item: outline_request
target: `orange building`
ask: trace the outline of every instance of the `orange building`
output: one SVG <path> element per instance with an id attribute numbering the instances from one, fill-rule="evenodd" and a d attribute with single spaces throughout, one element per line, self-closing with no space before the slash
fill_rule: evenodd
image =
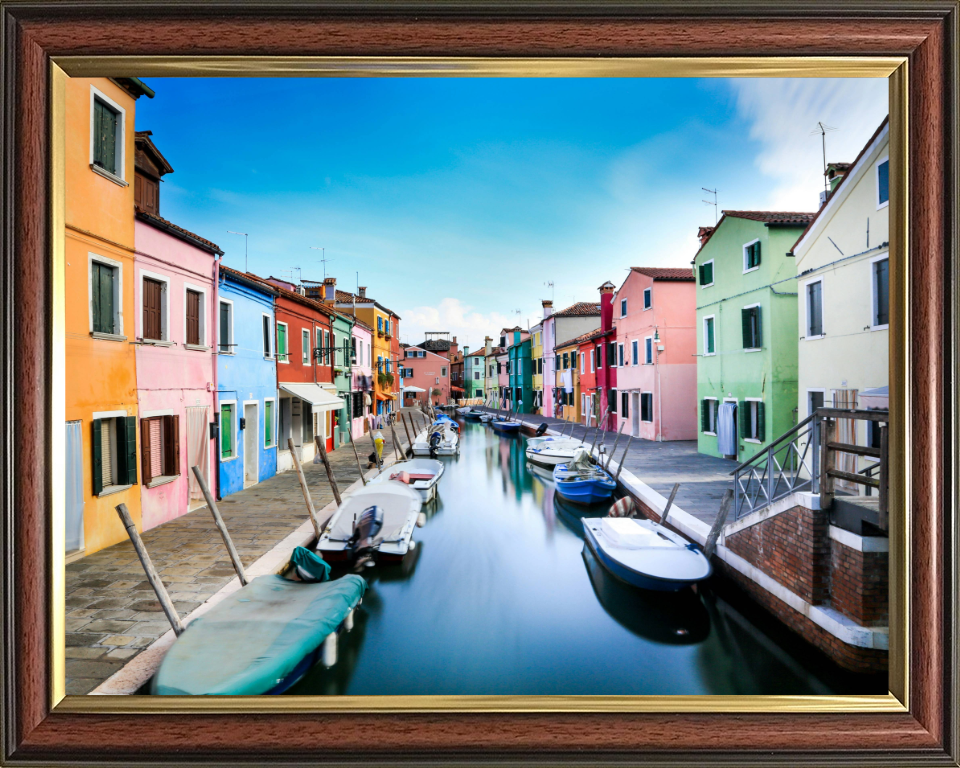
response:
<path id="1" fill-rule="evenodd" d="M 135 365 L 134 278 L 135 101 L 142 95 L 153 97 L 153 92 L 137 79 L 71 78 L 66 80 L 65 209 L 66 419 L 66 544 L 68 561 L 127 539 L 114 507 L 123 502 L 140 528 L 141 514 L 137 443 L 137 385 Z"/>

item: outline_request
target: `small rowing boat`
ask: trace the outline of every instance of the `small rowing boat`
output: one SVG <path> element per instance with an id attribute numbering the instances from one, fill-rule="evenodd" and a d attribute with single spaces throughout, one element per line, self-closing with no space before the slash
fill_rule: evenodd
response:
<path id="1" fill-rule="evenodd" d="M 587 449 L 581 446 L 574 450 L 572 460 L 568 463 L 562 463 L 555 466 L 553 476 L 557 486 L 557 491 L 563 498 L 577 503 L 586 504 L 598 503 L 610 498 L 616 488 L 616 481 L 602 468 L 591 463 Z"/>
<path id="2" fill-rule="evenodd" d="M 444 464 L 438 460 L 426 458 L 415 458 L 411 460 L 396 463 L 379 475 L 369 481 L 369 484 L 380 484 L 392 481 L 404 483 L 419 493 L 423 502 L 428 502 L 435 498 L 437 491 L 437 484 L 444 471 Z"/>
<path id="3" fill-rule="evenodd" d="M 495 430 L 502 433 L 517 433 L 521 427 L 521 423 L 517 421 L 496 418 L 489 422 L 491 427 Z"/>
<path id="4" fill-rule="evenodd" d="M 577 450 L 583 447 L 583 443 L 579 440 L 571 438 L 529 438 L 525 452 L 527 460 L 538 465 L 552 468 L 559 464 L 566 464 L 572 461 Z M 530 440 L 540 441 L 531 445 Z"/>

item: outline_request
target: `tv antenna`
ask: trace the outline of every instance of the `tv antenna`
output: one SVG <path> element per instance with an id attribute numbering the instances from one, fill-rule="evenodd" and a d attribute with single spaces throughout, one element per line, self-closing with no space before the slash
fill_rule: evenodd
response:
<path id="1" fill-rule="evenodd" d="M 717 190 L 715 189 L 702 188 L 703 191 L 709 194 L 713 194 L 713 201 L 706 200 L 702 200 L 702 202 L 708 205 L 712 205 L 715 210 L 715 227 L 718 222 L 718 211 Z"/>
<path id="2" fill-rule="evenodd" d="M 826 177 L 827 167 L 825 144 L 825 138 L 826 132 L 832 132 L 838 130 L 837 128 L 825 124 L 819 120 L 817 124 L 818 128 L 810 132 L 810 135 L 820 134 L 822 139 L 823 168 L 825 191 L 829 193 L 829 183 Z"/>
<path id="3" fill-rule="evenodd" d="M 551 292 L 551 301 L 553 300 L 554 296 L 554 282 L 552 281 L 547 281 L 543 284 L 547 287 L 550 288 Z"/>
<path id="4" fill-rule="evenodd" d="M 323 263 L 323 273 L 324 281 L 326 278 L 326 263 L 334 260 L 329 258 L 329 260 L 325 258 L 325 247 L 309 247 L 310 249 L 317 250 L 321 250 L 322 254 L 321 262 Z"/>

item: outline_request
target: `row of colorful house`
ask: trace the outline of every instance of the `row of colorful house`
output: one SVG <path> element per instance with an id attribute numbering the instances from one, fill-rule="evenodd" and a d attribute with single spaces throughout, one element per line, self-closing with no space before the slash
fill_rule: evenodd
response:
<path id="1" fill-rule="evenodd" d="M 65 208 L 67 553 L 70 559 L 97 551 L 126 538 L 114 508 L 122 501 L 141 530 L 152 528 L 204 504 L 202 489 L 190 469 L 196 465 L 213 493 L 221 498 L 293 467 L 288 442 L 291 438 L 303 461 L 313 459 L 315 436 L 330 449 L 367 431 L 372 417 L 392 411 L 399 401 L 400 380 L 393 375 L 399 355 L 399 316 L 358 289 L 357 294 L 337 290 L 335 278 L 298 285 L 227 268 L 220 247 L 160 216 L 162 181 L 173 169 L 154 142 L 151 131 L 134 131 L 135 101 L 154 92 L 137 78 L 69 79 L 66 88 L 66 204 Z"/>
<path id="2" fill-rule="evenodd" d="M 830 163 L 825 174 L 827 185 L 816 213 L 726 210 L 716 225 L 699 229 L 700 246 L 690 268 L 633 267 L 619 287 L 605 281 L 595 302 L 579 302 L 554 313 L 551 301 L 543 301 L 543 319 L 532 329 L 502 328 L 497 345 L 487 336 L 481 372 L 465 383 L 503 407 L 523 413 L 542 413 L 651 440 L 697 440 L 700 452 L 743 461 L 821 406 L 887 408 L 889 295 L 889 127 L 886 119 L 852 163 Z M 841 442 L 879 446 L 879 431 L 841 420 Z"/>

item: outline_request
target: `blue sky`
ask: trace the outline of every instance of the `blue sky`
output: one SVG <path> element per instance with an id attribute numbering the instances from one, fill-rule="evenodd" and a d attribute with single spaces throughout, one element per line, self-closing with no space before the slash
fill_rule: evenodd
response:
<path id="1" fill-rule="evenodd" d="M 887 84 L 883 80 L 559 79 L 152 79 L 148 80 L 157 97 L 137 101 L 137 130 L 148 130 L 175 170 L 161 187 L 161 215 L 221 245 L 226 265 L 244 269 L 244 239 L 226 230 L 249 232 L 249 270 L 265 276 L 301 268 L 305 279 L 322 279 L 321 246 L 340 287 L 352 291 L 359 280 L 377 300 L 401 315 L 401 339 L 415 344 L 426 330 L 448 330 L 473 349 L 506 324 L 538 322 L 543 298 L 554 298 L 556 308 L 595 297 L 602 281 L 621 282 L 629 266 L 686 266 L 696 252 L 696 227 L 714 222 L 701 187 L 718 188 L 720 209 L 814 210 L 822 183 L 820 136 L 810 135 L 819 119 L 838 129 L 828 133 L 828 160 L 852 160 L 887 112 Z"/>

